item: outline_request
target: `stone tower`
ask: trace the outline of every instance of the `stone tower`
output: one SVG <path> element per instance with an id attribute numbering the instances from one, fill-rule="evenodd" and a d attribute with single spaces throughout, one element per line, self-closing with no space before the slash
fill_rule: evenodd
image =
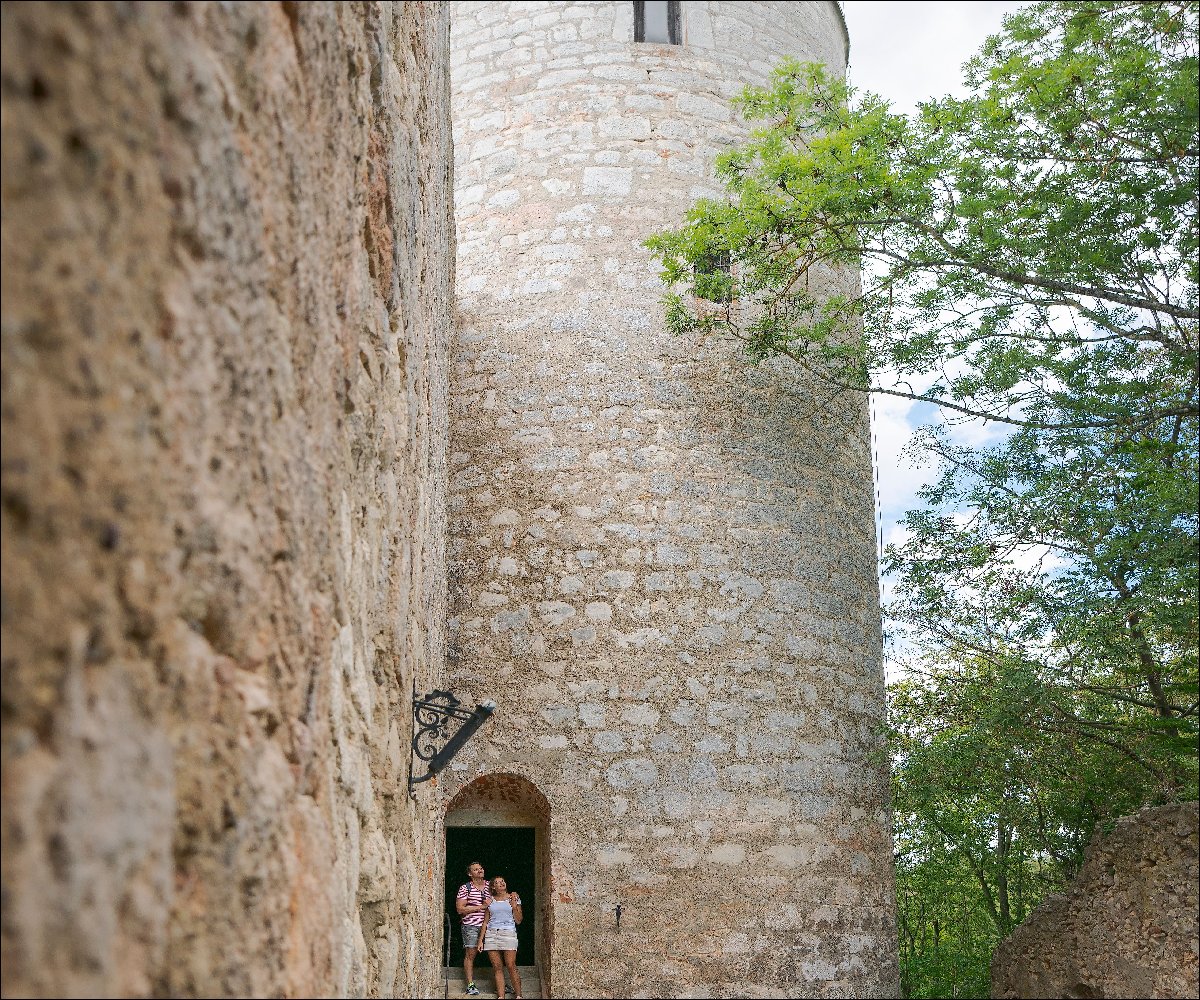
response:
<path id="1" fill-rule="evenodd" d="M 452 355 L 450 681 L 458 695 L 498 702 L 496 717 L 446 776 L 447 826 L 529 825 L 538 833 L 532 933 L 543 978 L 561 996 L 896 996 L 894 890 L 886 770 L 877 755 L 884 704 L 869 435 L 864 399 L 815 396 L 784 366 L 749 369 L 732 351 L 678 341 L 665 330 L 655 266 L 641 243 L 653 230 L 676 224 L 696 196 L 716 193 L 712 158 L 745 133 L 728 100 L 790 54 L 844 70 L 849 42 L 839 8 L 832 2 L 685 2 L 681 4 L 487 2 L 453 5 L 452 39 L 460 332 Z"/>

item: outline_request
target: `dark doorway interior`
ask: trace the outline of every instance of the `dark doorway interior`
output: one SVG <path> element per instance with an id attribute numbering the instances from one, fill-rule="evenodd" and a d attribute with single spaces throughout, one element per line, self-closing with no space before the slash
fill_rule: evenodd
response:
<path id="1" fill-rule="evenodd" d="M 488 879 L 498 876 L 504 877 L 510 890 L 519 893 L 523 906 L 523 920 L 518 930 L 517 964 L 523 966 L 535 965 L 536 918 L 538 901 L 535 896 L 535 829 L 531 827 L 473 827 L 447 827 L 446 832 L 446 869 L 445 908 L 451 919 L 450 966 L 462 965 L 463 955 L 460 921 L 454 906 L 457 890 L 466 880 L 466 867 L 478 860 L 484 867 Z M 481 954 L 481 958 L 486 964 L 489 960 Z"/>

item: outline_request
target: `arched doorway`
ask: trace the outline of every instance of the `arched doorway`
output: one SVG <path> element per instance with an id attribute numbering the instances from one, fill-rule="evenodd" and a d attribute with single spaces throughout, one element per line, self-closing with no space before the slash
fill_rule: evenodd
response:
<path id="1" fill-rule="evenodd" d="M 537 966 L 544 990 L 551 982 L 550 956 L 553 931 L 553 910 L 550 879 L 550 806 L 543 794 L 527 779 L 516 774 L 496 773 L 481 776 L 462 788 L 448 803 L 445 821 L 446 838 L 445 897 L 447 912 L 451 914 L 450 966 L 461 966 L 463 951 L 454 909 L 454 894 L 465 879 L 466 865 L 480 860 L 490 877 L 502 874 L 523 898 L 525 917 L 519 937 L 518 966 Z"/>

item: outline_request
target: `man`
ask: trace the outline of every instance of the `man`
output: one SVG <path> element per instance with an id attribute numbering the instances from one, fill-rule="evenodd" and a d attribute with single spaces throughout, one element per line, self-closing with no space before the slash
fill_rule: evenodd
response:
<path id="1" fill-rule="evenodd" d="M 462 938 L 464 946 L 464 959 L 463 964 L 466 983 L 466 995 L 480 995 L 473 978 L 474 962 L 478 952 L 479 934 L 488 906 L 492 901 L 492 894 L 482 864 L 473 861 L 466 870 L 470 880 L 458 888 L 456 896 L 456 909 L 462 920 Z"/>

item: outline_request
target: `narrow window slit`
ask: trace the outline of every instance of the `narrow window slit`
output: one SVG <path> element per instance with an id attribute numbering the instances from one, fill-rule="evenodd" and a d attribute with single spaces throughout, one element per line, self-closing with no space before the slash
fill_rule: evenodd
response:
<path id="1" fill-rule="evenodd" d="M 681 13 L 679 0 L 638 0 L 634 5 L 635 42 L 682 45 Z"/>
<path id="2" fill-rule="evenodd" d="M 709 301 L 727 303 L 733 299 L 733 280 L 731 256 L 726 250 L 706 255 L 696 262 L 693 268 L 694 281 L 693 285 L 694 295 Z"/>

